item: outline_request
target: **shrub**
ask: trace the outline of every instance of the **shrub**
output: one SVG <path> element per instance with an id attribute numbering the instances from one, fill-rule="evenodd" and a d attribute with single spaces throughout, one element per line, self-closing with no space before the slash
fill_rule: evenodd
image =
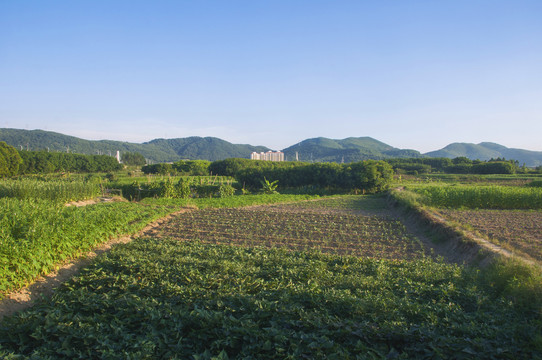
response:
<path id="1" fill-rule="evenodd" d="M 218 192 L 218 197 L 222 198 L 229 197 L 233 196 L 235 193 L 235 188 L 229 184 L 227 183 L 222 183 L 219 185 Z"/>

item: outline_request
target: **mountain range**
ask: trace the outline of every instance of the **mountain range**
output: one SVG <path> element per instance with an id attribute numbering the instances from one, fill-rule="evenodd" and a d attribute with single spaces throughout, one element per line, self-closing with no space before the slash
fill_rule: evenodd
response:
<path id="1" fill-rule="evenodd" d="M 87 140 L 50 131 L 0 128 L 0 140 L 19 149 L 32 150 L 61 151 L 86 154 L 106 154 L 115 155 L 117 151 L 124 152 L 138 152 L 152 162 L 172 162 L 184 159 L 200 159 L 212 161 L 235 157 L 240 158 L 249 158 L 252 152 L 265 152 L 271 150 L 264 146 L 256 146 L 245 144 L 234 144 L 215 137 L 193 137 L 169 139 L 156 139 L 142 143 L 136 143 L 108 140 Z M 470 159 L 488 160 L 492 158 L 502 158 L 516 160 L 521 164 L 532 167 L 542 166 L 542 151 L 533 151 L 510 148 L 492 142 L 483 142 L 479 144 L 463 143 L 453 143 L 441 149 L 423 154 L 418 151 L 409 149 L 399 149 L 369 137 L 352 137 L 340 140 L 319 137 L 304 140 L 282 150 L 287 160 L 330 162 L 351 162 L 372 159 L 425 157 L 466 157 Z"/>

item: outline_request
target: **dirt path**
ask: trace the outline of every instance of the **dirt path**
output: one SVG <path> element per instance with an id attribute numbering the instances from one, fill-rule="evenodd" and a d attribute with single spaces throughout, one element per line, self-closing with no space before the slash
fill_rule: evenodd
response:
<path id="1" fill-rule="evenodd" d="M 165 223 L 173 216 L 193 210 L 192 208 L 184 208 L 156 221 L 148 225 L 138 233 L 132 236 L 123 236 L 112 239 L 89 252 L 82 257 L 66 263 L 57 270 L 47 275 L 40 278 L 30 285 L 19 290 L 11 293 L 0 301 L 0 322 L 3 317 L 32 306 L 39 298 L 51 296 L 59 285 L 68 280 L 80 270 L 90 264 L 95 257 L 108 251 L 113 247 L 119 244 L 124 244 L 128 243 L 137 237 Z"/>

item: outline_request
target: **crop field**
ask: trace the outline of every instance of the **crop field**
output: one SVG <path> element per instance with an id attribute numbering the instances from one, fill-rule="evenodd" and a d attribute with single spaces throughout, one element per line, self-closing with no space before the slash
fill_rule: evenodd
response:
<path id="1" fill-rule="evenodd" d="M 153 359 L 325 359 L 446 358 L 462 359 L 483 358 L 525 359 L 540 358 L 542 343 L 540 322 L 530 309 L 525 309 L 484 283 L 477 272 L 427 259 L 399 261 L 322 254 L 318 251 L 294 252 L 283 249 L 252 248 L 227 245 L 214 245 L 168 238 L 143 237 L 123 246 L 116 247 L 59 289 L 51 298 L 28 310 L 4 319 L 0 327 L 0 357 L 8 359 L 24 358 Z"/>
<path id="2" fill-rule="evenodd" d="M 423 202 L 427 205 L 436 207 L 453 208 L 488 209 L 542 209 L 542 188 L 536 187 L 504 186 L 497 185 L 487 186 L 465 185 L 423 185 L 411 187 L 411 190 L 422 196 Z"/>
<path id="3" fill-rule="evenodd" d="M 0 199 L 0 297 L 102 242 L 122 234 L 133 234 L 151 221 L 187 205 L 199 208 L 177 215 L 130 242 L 96 258 L 93 263 L 33 307 L 3 318 L 0 324 L 0 358 L 70 359 L 74 358 L 175 359 L 292 359 L 475 358 L 542 359 L 542 295 L 540 275 L 500 262 L 490 269 L 473 269 L 433 259 L 422 242 L 388 209 L 385 196 L 373 196 L 245 195 L 222 198 L 147 198 L 140 202 L 120 202 L 89 205 L 81 208 L 64 206 L 65 198 L 39 198 L 39 190 L 33 199 L 16 196 Z M 540 231 L 534 225 L 525 232 Z"/>
<path id="4" fill-rule="evenodd" d="M 446 218 L 462 224 L 466 224 L 487 237 L 493 242 L 521 255 L 538 261 L 542 261 L 542 211 L 478 210 L 463 210 L 441 209 L 438 211 Z"/>
<path id="5" fill-rule="evenodd" d="M 371 212 L 382 210 L 386 200 L 379 197 L 350 196 L 291 204 L 242 208 L 207 209 L 180 215 L 157 231 L 153 236 L 172 237 L 182 241 L 197 240 L 207 243 L 249 246 L 282 247 L 294 250 L 312 250 L 317 249 L 323 252 L 393 259 L 411 259 L 423 256 L 424 248 L 420 241 L 407 231 L 399 219 L 389 216 L 375 215 Z"/>
<path id="6" fill-rule="evenodd" d="M 43 181 L 35 179 L 20 179 L 18 180 L 4 180 L 0 181 L 0 198 L 35 199 L 41 199 L 53 201 L 58 203 L 82 200 L 97 197 L 101 192 L 98 184 L 89 182 L 64 180 L 53 180 Z"/>
<path id="7" fill-rule="evenodd" d="M 64 261 L 78 256 L 115 236 L 132 233 L 142 229 L 146 224 L 173 211 L 170 207 L 142 206 L 134 203 L 120 202 L 90 205 L 81 208 L 64 206 L 56 201 L 36 199 L 32 200 L 24 200 L 9 198 L 0 198 L 0 300 L 8 292 L 24 286 L 41 275 L 47 274 Z"/>

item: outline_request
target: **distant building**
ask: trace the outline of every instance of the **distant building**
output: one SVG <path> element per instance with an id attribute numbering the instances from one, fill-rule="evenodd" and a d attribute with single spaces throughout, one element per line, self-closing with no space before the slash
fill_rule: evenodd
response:
<path id="1" fill-rule="evenodd" d="M 267 151 L 269 152 L 259 152 L 261 153 L 253 152 L 251 154 L 251 160 L 256 160 L 275 161 L 284 161 L 284 153 L 280 151 L 275 152 L 271 151 Z"/>
<path id="2" fill-rule="evenodd" d="M 121 162 L 120 155 L 120 151 L 117 151 L 116 154 L 116 158 L 119 163 Z"/>

